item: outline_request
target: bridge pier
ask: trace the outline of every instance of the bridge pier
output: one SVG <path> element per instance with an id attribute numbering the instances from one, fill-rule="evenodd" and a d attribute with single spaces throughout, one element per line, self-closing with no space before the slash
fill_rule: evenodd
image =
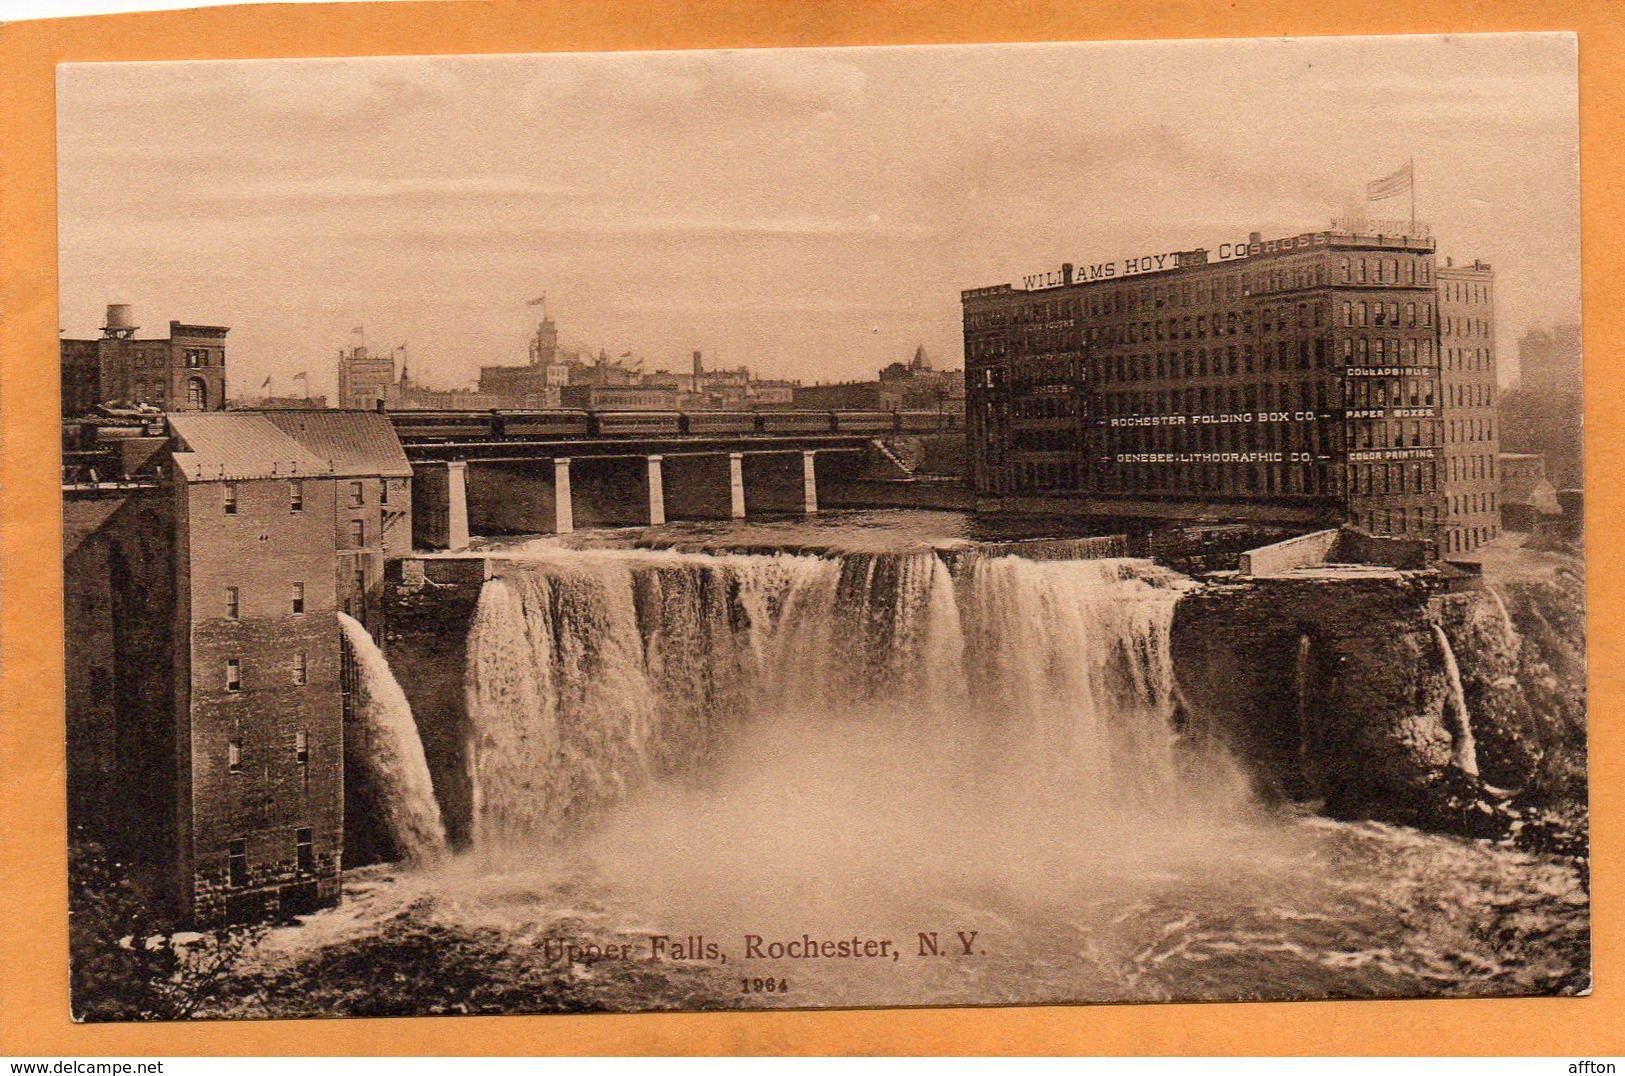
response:
<path id="1" fill-rule="evenodd" d="M 571 459 L 567 457 L 554 458 L 554 533 L 568 533 L 574 530 L 573 497 L 571 483 Z"/>
<path id="2" fill-rule="evenodd" d="M 814 470 L 815 453 L 810 452 L 764 452 L 748 454 L 743 462 L 743 508 L 745 514 L 812 514 L 817 512 L 816 481 Z"/>
<path id="3" fill-rule="evenodd" d="M 744 519 L 747 513 L 744 489 L 743 453 L 735 452 L 729 454 L 730 494 L 730 514 L 733 519 Z"/>
<path id="4" fill-rule="evenodd" d="M 412 523 L 415 541 L 423 546 L 457 551 L 468 548 L 470 534 L 466 462 L 452 462 L 417 464 L 413 469 Z"/>
<path id="5" fill-rule="evenodd" d="M 802 452 L 804 493 L 803 502 L 803 514 L 812 515 L 817 514 L 818 509 L 817 483 L 814 451 L 807 450 Z"/>
<path id="6" fill-rule="evenodd" d="M 663 481 L 663 457 L 659 455 L 652 455 L 646 458 L 647 476 L 648 523 L 652 526 L 662 525 L 666 522 Z"/>

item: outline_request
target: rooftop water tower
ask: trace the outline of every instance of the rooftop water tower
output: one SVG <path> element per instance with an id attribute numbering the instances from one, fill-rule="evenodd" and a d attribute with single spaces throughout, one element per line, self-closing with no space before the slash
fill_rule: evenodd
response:
<path id="1" fill-rule="evenodd" d="M 101 330 L 106 338 L 129 339 L 138 328 L 133 322 L 132 308 L 130 304 L 118 303 L 107 305 L 105 323 Z"/>

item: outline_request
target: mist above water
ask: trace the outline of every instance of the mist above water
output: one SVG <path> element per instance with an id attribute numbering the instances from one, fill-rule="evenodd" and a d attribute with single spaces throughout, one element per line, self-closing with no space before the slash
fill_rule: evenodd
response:
<path id="1" fill-rule="evenodd" d="M 1246 846 L 1254 859 L 1260 837 L 1245 781 L 1225 754 L 1177 723 L 1168 631 L 1182 578 L 1141 561 L 1033 561 L 1011 556 L 956 555 L 954 569 L 935 552 L 817 557 L 552 550 L 528 560 L 495 561 L 470 635 L 469 694 L 475 855 L 515 866 L 566 846 L 652 913 L 712 930 L 775 922 L 790 930 L 895 925 L 979 892 L 1041 903 L 1074 899 L 1080 891 L 1128 888 Z"/>

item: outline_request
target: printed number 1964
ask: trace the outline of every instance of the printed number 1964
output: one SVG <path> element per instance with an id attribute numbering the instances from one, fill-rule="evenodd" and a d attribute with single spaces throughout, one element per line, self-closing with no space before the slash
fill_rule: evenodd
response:
<path id="1" fill-rule="evenodd" d="M 766 978 L 744 978 L 740 979 L 742 993 L 787 993 L 789 988 L 787 979 Z"/>

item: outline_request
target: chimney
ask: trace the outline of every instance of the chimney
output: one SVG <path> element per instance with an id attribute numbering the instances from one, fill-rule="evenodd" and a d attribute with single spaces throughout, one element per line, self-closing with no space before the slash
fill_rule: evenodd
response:
<path id="1" fill-rule="evenodd" d="M 1249 245 L 1261 244 L 1261 233 L 1256 231 L 1249 234 Z"/>
<path id="2" fill-rule="evenodd" d="M 1063 263 L 1061 267 L 1062 285 L 1070 285 L 1073 281 L 1073 277 L 1074 267 L 1072 263 Z"/>
<path id="3" fill-rule="evenodd" d="M 702 353 L 699 349 L 692 352 L 692 363 L 693 375 L 697 379 L 703 374 L 702 357 Z"/>

